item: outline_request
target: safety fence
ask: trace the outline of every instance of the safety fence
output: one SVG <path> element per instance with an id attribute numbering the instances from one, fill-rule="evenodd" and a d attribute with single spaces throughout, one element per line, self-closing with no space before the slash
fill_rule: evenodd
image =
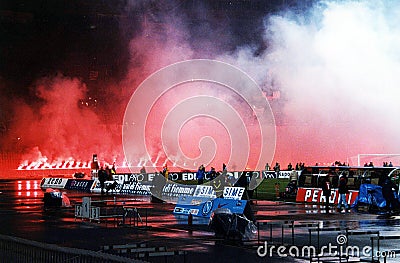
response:
<path id="1" fill-rule="evenodd" d="M 145 243 L 140 243 L 136 244 L 126 244 L 118 245 L 102 246 L 101 251 L 126 257 L 137 259 L 143 259 L 147 261 L 154 261 L 151 259 L 158 258 L 163 258 L 165 263 L 169 261 L 176 262 L 181 262 L 186 263 L 186 258 L 187 252 L 178 250 L 168 250 L 166 246 L 149 246 Z"/>
<path id="2" fill-rule="evenodd" d="M 143 219 L 137 207 L 125 202 L 118 201 L 116 197 L 112 200 L 94 200 L 90 197 L 83 197 L 81 203 L 76 203 L 75 208 L 75 221 L 79 218 L 82 220 L 88 219 L 90 221 L 94 221 L 98 223 L 104 222 L 106 225 L 111 222 L 114 226 L 125 225 L 134 226 L 138 227 L 139 226 L 147 227 L 148 220 L 147 219 L 147 208 L 141 209 L 143 213 Z"/>
<path id="3" fill-rule="evenodd" d="M 387 232 L 372 230 L 367 231 L 357 230 L 352 230 L 347 227 L 330 227 L 321 225 L 321 222 L 269 221 L 267 222 L 257 222 L 258 233 L 256 239 L 247 242 L 248 246 L 256 243 L 259 250 L 266 256 L 276 255 L 280 253 L 284 256 L 291 256 L 312 262 L 398 262 L 400 255 L 400 249 L 395 249 L 393 245 L 393 240 L 400 241 L 400 237 L 396 231 L 394 235 Z M 400 242 L 397 243 L 400 247 Z"/>
<path id="4" fill-rule="evenodd" d="M 15 262 L 22 263 L 29 263 L 56 262 L 79 263 L 96 263 L 139 262 L 143 262 L 143 261 L 100 252 L 93 251 L 74 248 L 60 247 L 55 245 L 38 242 L 10 236 L 0 235 L 0 257 L 2 261 L 11 263 Z"/>

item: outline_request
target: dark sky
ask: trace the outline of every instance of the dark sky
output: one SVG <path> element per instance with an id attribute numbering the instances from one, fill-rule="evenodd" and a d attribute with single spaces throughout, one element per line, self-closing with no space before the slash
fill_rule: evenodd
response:
<path id="1" fill-rule="evenodd" d="M 101 105 L 108 105 L 110 83 L 117 84 L 125 78 L 130 65 L 138 65 L 138 69 L 143 63 L 143 56 L 129 46 L 130 41 L 136 36 L 151 28 L 149 36 L 154 43 L 162 43 L 170 37 L 163 32 L 164 25 L 171 23 L 171 18 L 179 17 L 191 36 L 187 41 L 195 52 L 203 53 L 207 43 L 213 42 L 214 52 L 224 52 L 235 49 L 241 45 L 251 45 L 263 49 L 264 43 L 260 37 L 262 28 L 262 16 L 281 1 L 251 1 L 170 1 L 137 1 L 117 0 L 113 1 L 93 0 L 50 0 L 31 1 L 27 0 L 6 0 L 0 2 L 0 132 L 7 135 L 14 123 L 19 121 L 18 104 L 25 103 L 31 106 L 33 110 L 41 106 L 42 98 L 38 97 L 36 85 L 38 80 L 58 75 L 78 78 L 88 87 L 87 97 L 95 97 Z M 221 33 L 229 38 L 219 38 Z M 119 124 L 121 116 L 114 119 Z M 201 38 L 210 41 L 196 41 Z"/>
<path id="2" fill-rule="evenodd" d="M 38 79 L 59 74 L 70 77 L 78 77 L 88 86 L 88 95 L 95 94 L 101 102 L 102 87 L 106 87 L 111 82 L 116 83 L 125 78 L 129 64 L 141 64 L 141 54 L 135 54 L 129 48 L 130 41 L 137 35 L 142 33 L 148 23 L 153 27 L 150 37 L 161 43 L 170 37 L 161 30 L 154 32 L 154 28 L 170 22 L 171 18 L 179 17 L 190 35 L 187 40 L 193 51 L 199 53 L 201 57 L 206 57 L 204 52 L 211 44 L 213 48 L 211 56 L 220 53 L 232 52 L 242 46 L 251 45 L 255 53 L 261 52 L 267 47 L 262 38 L 263 19 L 267 13 L 275 12 L 285 4 L 290 6 L 290 1 L 265 1 L 261 0 L 247 1 L 217 1 L 213 0 L 203 1 L 198 0 L 188 1 L 179 0 L 171 1 L 137 1 L 117 0 L 113 1 L 95 0 L 54 0 L 50 1 L 6 0 L 0 2 L 0 92 L 2 99 L 0 103 L 0 125 L 3 133 L 13 116 L 12 104 L 17 99 L 33 105 L 40 101 L 32 87 Z"/>
<path id="3" fill-rule="evenodd" d="M 276 9 L 284 1 L 149 1 L 134 1 L 118 0 L 114 1 L 84 0 L 63 1 L 59 0 L 49 1 L 34 1 L 10 0 L 0 2 L 0 28 L 1 40 L 0 45 L 1 53 L 0 76 L 10 84 L 17 88 L 17 92 L 25 92 L 26 87 L 38 78 L 60 71 L 65 75 L 78 76 L 84 79 L 88 79 L 88 71 L 106 67 L 109 78 L 122 79 L 126 71 L 128 56 L 127 49 L 129 41 L 136 34 L 142 30 L 141 26 L 144 20 L 156 23 L 163 23 L 165 18 L 169 15 L 179 14 L 187 20 L 187 26 L 192 34 L 211 39 L 218 31 L 218 27 L 223 26 L 224 30 L 230 30 L 230 39 L 215 43 L 219 49 L 232 50 L 241 45 L 252 45 L 264 48 L 260 33 L 262 29 L 262 19 L 266 13 Z M 202 49 L 197 40 L 191 43 L 194 49 Z"/>
<path id="4" fill-rule="evenodd" d="M 113 1 L 114 7 L 109 7 L 99 1 L 3 1 L 1 9 L 1 33 L 2 37 L 1 46 L 1 76 L 5 79 L 23 90 L 36 79 L 60 71 L 64 74 L 72 76 L 79 76 L 85 79 L 89 70 L 103 64 L 114 70 L 113 77 L 120 78 L 127 63 L 121 59 L 126 51 L 126 44 L 130 35 L 122 37 L 119 28 L 121 13 L 123 2 L 119 1 Z"/>

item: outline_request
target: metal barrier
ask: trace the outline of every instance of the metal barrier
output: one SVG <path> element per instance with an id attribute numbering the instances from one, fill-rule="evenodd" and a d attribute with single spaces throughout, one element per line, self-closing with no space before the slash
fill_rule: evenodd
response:
<path id="1" fill-rule="evenodd" d="M 55 246 L 57 245 L 43 243 L 10 236 L 0 235 L 0 258 L 5 262 L 31 263 L 32 262 L 41 263 L 47 262 L 90 263 L 94 262 L 98 263 L 137 262 L 143 262 L 143 261 L 100 252 L 93 251 L 74 248 L 70 248 Z"/>
<path id="2" fill-rule="evenodd" d="M 99 200 L 95 201 L 88 197 L 83 197 L 82 202 L 75 205 L 75 221 L 78 217 L 82 220 L 87 219 L 90 221 L 104 222 L 107 224 L 110 218 L 112 220 L 115 226 L 120 225 L 128 225 L 139 226 L 139 222 L 147 227 L 147 207 L 145 210 L 145 217 L 144 221 L 143 221 L 138 209 L 135 206 L 129 205 L 118 204 L 116 197 L 112 200 Z"/>
<path id="3" fill-rule="evenodd" d="M 382 236 L 379 231 L 370 231 L 350 230 L 346 227 L 321 227 L 319 223 L 295 223 L 295 221 L 285 221 L 283 222 L 257 222 L 258 235 L 256 241 L 258 245 L 263 244 L 267 240 L 271 247 L 286 246 L 295 246 L 299 248 L 309 247 L 307 248 L 315 247 L 315 255 L 309 255 L 306 257 L 299 257 L 299 258 L 313 262 L 349 262 L 350 259 L 357 260 L 357 262 L 379 262 L 383 259 L 385 263 L 387 259 L 400 253 L 400 249 L 398 250 L 383 251 L 384 253 L 378 259 L 376 256 L 376 251 L 380 252 L 381 245 L 380 240 L 400 240 L 400 236 Z M 372 249 L 371 257 L 363 257 L 354 255 L 347 253 L 354 247 L 349 244 L 349 236 L 364 236 L 365 245 L 369 243 Z M 341 235 L 343 235 L 345 242 L 343 243 L 333 244 L 338 248 L 337 253 L 333 256 L 322 249 L 324 247 L 321 243 L 321 233 L 327 233 L 324 237 L 325 241 L 326 241 L 333 237 L 337 238 Z M 301 232 L 302 235 L 301 242 L 296 242 L 295 236 L 300 233 L 295 230 L 300 228 L 306 228 L 306 231 Z M 260 231 L 263 226 L 264 231 L 267 231 L 267 235 L 262 236 Z M 307 240 L 304 235 L 307 235 L 308 231 L 308 243 L 303 241 Z M 354 245 L 361 245 L 357 243 Z"/>
<path id="4" fill-rule="evenodd" d="M 372 250 L 371 254 L 372 258 L 371 257 L 371 262 L 380 262 L 380 259 L 381 258 L 383 258 L 384 262 L 385 263 L 386 263 L 388 257 L 389 258 L 396 258 L 396 253 L 400 253 L 400 251 L 399 250 L 381 251 L 380 250 L 380 241 L 383 240 L 400 240 L 400 236 L 386 236 L 380 235 L 378 234 L 377 236 L 373 237 L 371 237 L 371 244 Z M 374 240 L 377 240 L 377 252 L 379 252 L 381 257 L 375 258 L 374 244 Z"/>
<path id="5" fill-rule="evenodd" d="M 155 247 L 150 247 L 145 243 L 141 243 L 137 244 L 114 245 L 106 246 L 102 246 L 101 249 L 102 251 L 114 254 L 123 255 L 127 257 L 134 258 L 141 258 L 147 261 L 151 258 L 158 257 L 164 257 L 166 263 L 168 258 L 176 256 L 183 256 L 183 262 L 186 262 L 186 258 L 187 252 L 185 251 L 175 251 L 177 250 L 171 251 L 167 250 L 167 247 L 163 246 Z"/>
<path id="6" fill-rule="evenodd" d="M 260 230 L 260 226 L 267 226 L 267 229 L 269 229 L 269 241 L 272 242 L 273 240 L 273 230 L 274 226 L 278 226 L 281 231 L 280 234 L 281 240 L 280 244 L 284 246 L 285 229 L 290 229 L 291 231 L 291 244 L 294 245 L 295 241 L 295 229 L 300 228 L 305 228 L 316 227 L 320 224 L 318 223 L 307 223 L 297 224 L 296 225 L 294 221 L 286 221 L 282 222 L 257 222 L 257 240 L 258 244 L 261 244 Z"/>

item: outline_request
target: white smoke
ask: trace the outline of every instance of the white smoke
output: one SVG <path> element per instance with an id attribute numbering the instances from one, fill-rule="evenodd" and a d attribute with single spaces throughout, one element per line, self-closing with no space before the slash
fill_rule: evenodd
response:
<path id="1" fill-rule="evenodd" d="M 301 13 L 289 12 L 268 17 L 265 21 L 265 38 L 269 48 L 259 58 L 243 55 L 252 53 L 247 50 L 241 50 L 235 55 L 236 63 L 253 75 L 258 82 L 276 86 L 280 89 L 284 103 L 284 126 L 279 129 L 278 140 L 277 158 L 306 158 L 310 162 L 348 158 L 359 153 L 395 153 L 400 149 L 399 126 L 396 119 L 400 114 L 399 91 L 400 75 L 400 3 L 391 1 L 322 1 L 313 5 L 312 9 Z"/>

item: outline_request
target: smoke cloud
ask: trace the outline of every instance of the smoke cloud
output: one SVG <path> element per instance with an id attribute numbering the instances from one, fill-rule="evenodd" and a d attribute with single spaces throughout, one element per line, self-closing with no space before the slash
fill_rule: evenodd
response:
<path id="1" fill-rule="evenodd" d="M 331 160 L 335 158 L 343 160 L 361 153 L 398 153 L 400 142 L 398 132 L 399 125 L 393 119 L 400 114 L 400 108 L 397 99 L 400 94 L 398 86 L 400 65 L 399 32 L 399 4 L 392 1 L 334 1 L 317 3 L 310 11 L 309 16 L 288 14 L 284 16 L 272 16 L 265 22 L 269 25 L 265 35 L 271 44 L 265 55 L 266 63 L 269 67 L 274 80 L 278 82 L 285 99 L 284 112 L 287 126 L 281 139 L 290 143 L 284 147 L 289 153 L 318 162 Z"/>
<path id="2" fill-rule="evenodd" d="M 126 68 L 118 70 L 126 73 L 114 79 L 91 85 L 78 76 L 73 76 L 67 62 L 63 62 L 65 69 L 57 69 L 60 73 L 38 78 L 22 96 L 11 94 L 6 80 L 2 78 L 1 94 L 11 99 L 2 103 L 2 126 L 6 123 L 7 129 L 2 127 L 2 150 L 20 152 L 25 160 L 46 159 L 50 162 L 71 158 L 82 161 L 90 160 L 92 153 L 99 153 L 99 158 L 110 162 L 116 159 L 123 160 L 121 134 L 124 109 L 137 86 L 151 74 L 163 67 L 179 61 L 196 58 L 208 58 L 220 60 L 233 64 L 249 74 L 261 87 L 270 101 L 277 124 L 277 146 L 274 160 L 284 164 L 289 162 L 326 163 L 338 160 L 349 162 L 359 153 L 398 153 L 400 146 L 396 116 L 400 115 L 399 97 L 400 69 L 400 4 L 390 1 L 320 1 L 302 9 L 287 9 L 272 13 L 258 13 L 254 19 L 238 19 L 242 24 L 220 13 L 216 15 L 206 3 L 190 12 L 174 2 L 164 8 L 155 1 L 129 1 L 122 11 L 122 17 L 119 21 L 119 33 L 129 41 L 121 41 L 126 52 L 121 52 L 120 56 L 112 59 L 127 61 Z M 186 126 L 182 131 L 183 150 L 197 152 L 198 138 L 194 144 L 189 139 L 204 137 L 204 124 L 197 119 L 191 121 L 192 127 Z M 150 118 L 157 122 L 157 117 L 167 114 L 169 106 L 174 104 L 179 97 L 171 90 L 160 100 Z M 221 89 L 203 84 L 193 88 L 194 95 L 210 92 L 236 106 L 241 104 Z M 160 132 L 150 133 L 149 147 L 161 164 L 165 162 L 162 146 L 157 140 L 151 140 Z M 96 106 L 85 106 L 89 98 L 98 98 Z M 248 104 L 239 110 L 245 116 L 248 112 Z M 226 130 L 214 135 L 226 138 Z M 217 157 L 218 163 L 230 156 Z M 228 155 L 230 150 L 224 148 L 223 155 Z M 252 122 L 250 117 L 245 120 L 248 126 Z M 158 126 L 149 124 L 150 129 Z M 149 161 L 142 159 L 140 164 Z"/>
<path id="3" fill-rule="evenodd" d="M 33 88 L 40 102 L 34 107 L 21 103 L 17 106 L 16 117 L 11 129 L 19 136 L 21 150 L 32 149 L 27 153 L 23 154 L 23 159 L 36 161 L 40 159 L 44 159 L 50 162 L 54 162 L 66 160 L 88 161 L 93 153 L 100 152 L 107 152 L 109 157 L 118 156 L 118 150 L 113 148 L 116 138 L 113 137 L 113 131 L 104 125 L 93 109 L 86 106 L 86 104 L 78 103 L 86 94 L 87 88 L 81 81 L 59 75 L 49 78 L 44 78 L 37 82 Z"/>

